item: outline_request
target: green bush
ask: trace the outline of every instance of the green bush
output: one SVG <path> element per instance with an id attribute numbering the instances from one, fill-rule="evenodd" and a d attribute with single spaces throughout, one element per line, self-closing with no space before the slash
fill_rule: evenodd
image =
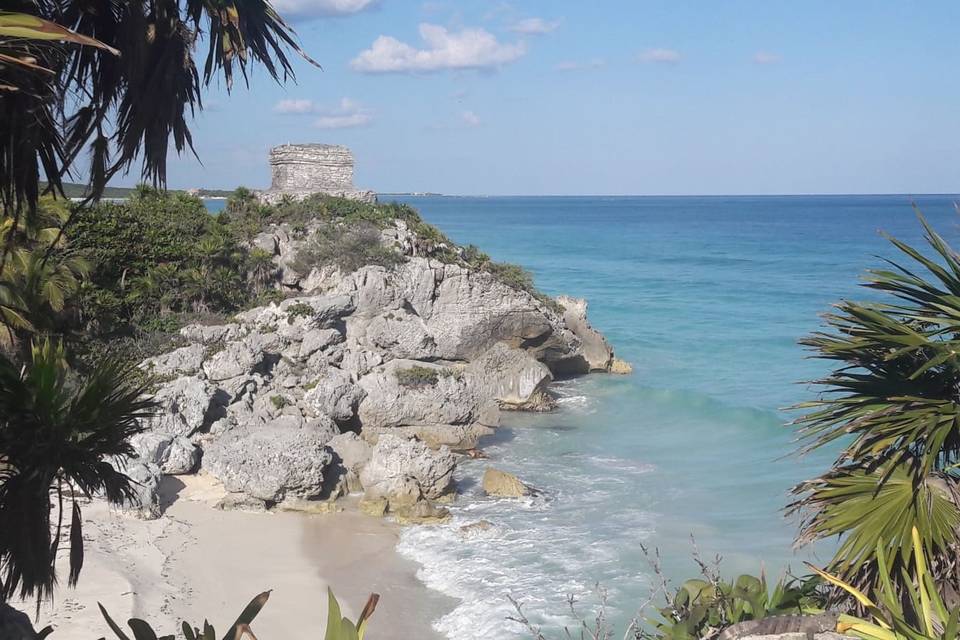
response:
<path id="1" fill-rule="evenodd" d="M 656 608 L 657 617 L 646 619 L 656 630 L 654 637 L 663 640 L 695 640 L 715 636 L 720 630 L 740 622 L 790 614 L 813 614 L 822 612 L 826 599 L 823 593 L 823 582 L 815 576 L 802 579 L 780 579 L 770 592 L 764 576 L 741 575 L 731 582 L 714 575 L 705 574 L 703 578 L 688 580 L 681 585 L 663 607 Z"/>
<path id="2" fill-rule="evenodd" d="M 286 310 L 288 324 L 292 324 L 298 317 L 309 317 L 315 314 L 315 310 L 309 304 L 303 303 L 296 303 L 289 306 Z"/>
<path id="3" fill-rule="evenodd" d="M 293 266 L 299 273 L 307 273 L 314 267 L 332 264 L 347 272 L 351 272 L 365 265 L 379 265 L 387 268 L 391 268 L 403 262 L 403 258 L 396 250 L 381 245 L 379 229 L 370 222 L 360 222 L 349 225 L 343 224 L 329 224 L 318 230 L 308 242 L 298 253 L 297 258 Z"/>
<path id="4" fill-rule="evenodd" d="M 151 331 L 159 325 L 173 327 L 177 321 L 157 317 L 188 313 L 230 313 L 252 302 L 251 288 L 244 273 L 261 285 L 266 277 L 262 270 L 250 270 L 251 253 L 241 246 L 232 232 L 208 213 L 200 199 L 188 195 L 140 187 L 126 203 L 104 203 L 78 211 L 69 232 L 71 244 L 94 265 L 89 278 L 83 285 L 79 301 L 81 318 L 87 321 L 97 320 L 97 331 L 111 331 L 128 322 Z"/>
<path id="5" fill-rule="evenodd" d="M 395 376 L 400 386 L 417 388 L 436 385 L 439 380 L 440 373 L 435 369 L 415 365 L 409 368 L 395 370 Z"/>

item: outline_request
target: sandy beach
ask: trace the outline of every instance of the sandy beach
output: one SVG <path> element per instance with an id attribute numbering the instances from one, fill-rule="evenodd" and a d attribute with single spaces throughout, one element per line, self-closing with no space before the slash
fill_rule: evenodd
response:
<path id="1" fill-rule="evenodd" d="M 346 615 L 354 620 L 370 592 L 381 593 L 380 603 L 366 637 L 384 640 L 406 638 L 440 639 L 429 623 L 454 603 L 427 589 L 416 578 L 417 565 L 394 552 L 400 528 L 390 522 L 350 512 L 317 515 L 220 511 L 211 506 L 223 491 L 206 476 L 166 477 L 164 491 L 169 505 L 161 519 L 148 522 L 111 509 L 99 501 L 84 507 L 85 564 L 77 589 L 60 588 L 55 602 L 42 605 L 38 627 L 53 624 L 57 640 L 86 640 L 112 636 L 97 607 L 99 601 L 122 627 L 129 617 L 144 617 L 159 634 L 177 633 L 183 619 L 200 626 L 205 615 L 222 634 L 250 599 L 261 591 L 272 589 L 271 598 L 252 626 L 259 638 L 321 637 L 326 620 L 326 586 L 332 586 Z M 33 604 L 23 603 L 17 607 L 32 614 Z"/>

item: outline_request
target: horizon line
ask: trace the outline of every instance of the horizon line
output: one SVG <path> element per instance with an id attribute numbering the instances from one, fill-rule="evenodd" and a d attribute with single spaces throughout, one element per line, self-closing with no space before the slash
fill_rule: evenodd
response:
<path id="1" fill-rule="evenodd" d="M 544 193 L 540 194 L 478 193 L 447 193 L 427 191 L 374 191 L 378 195 L 390 196 L 437 197 L 479 197 L 498 198 L 511 197 L 518 198 L 557 197 L 584 198 L 591 197 L 598 198 L 602 197 L 623 198 L 673 198 L 696 197 L 708 198 L 731 197 L 832 197 L 842 196 L 851 197 L 895 197 L 920 197 L 939 196 L 960 197 L 960 192 L 889 192 L 877 193 L 855 192 L 820 192 L 798 193 L 725 193 L 687 194 L 664 193 L 660 194 L 606 194 L 600 193 L 588 194 L 554 194 Z"/>

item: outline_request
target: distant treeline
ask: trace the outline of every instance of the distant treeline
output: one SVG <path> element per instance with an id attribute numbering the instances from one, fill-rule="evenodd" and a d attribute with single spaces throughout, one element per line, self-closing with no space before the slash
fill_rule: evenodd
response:
<path id="1" fill-rule="evenodd" d="M 87 191 L 87 185 L 65 182 L 63 184 L 65 195 L 69 198 L 80 198 L 85 196 Z M 116 198 L 125 198 L 129 197 L 135 188 L 121 187 L 106 187 L 102 197 L 107 199 Z M 200 189 L 192 193 L 201 198 L 213 198 L 220 197 L 225 198 L 231 195 L 234 191 L 230 190 Z M 45 188 L 47 184 L 41 183 L 41 189 Z M 171 190 L 171 192 L 186 192 L 181 190 Z"/>

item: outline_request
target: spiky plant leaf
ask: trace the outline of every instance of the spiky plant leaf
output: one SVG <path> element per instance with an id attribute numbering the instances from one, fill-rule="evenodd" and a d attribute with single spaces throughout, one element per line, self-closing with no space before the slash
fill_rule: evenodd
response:
<path id="1" fill-rule="evenodd" d="M 934 555 L 935 582 L 960 584 L 954 557 L 958 543 L 957 478 L 954 467 L 960 456 L 960 257 L 918 212 L 932 258 L 897 239 L 889 239 L 910 264 L 888 261 L 891 268 L 868 271 L 865 286 L 888 296 L 888 300 L 859 303 L 846 300 L 825 316 L 828 328 L 801 341 L 820 357 L 837 363 L 837 368 L 827 377 L 815 382 L 824 388 L 820 398 L 798 406 L 807 413 L 796 421 L 805 452 L 826 446 L 843 446 L 835 467 L 818 478 L 795 486 L 796 499 L 788 508 L 804 514 L 800 543 L 841 535 L 841 545 L 829 568 L 848 581 L 864 587 L 878 579 L 877 542 L 888 556 L 890 579 L 900 587 L 904 570 L 912 569 L 911 527 L 917 526 L 922 542 Z"/>

